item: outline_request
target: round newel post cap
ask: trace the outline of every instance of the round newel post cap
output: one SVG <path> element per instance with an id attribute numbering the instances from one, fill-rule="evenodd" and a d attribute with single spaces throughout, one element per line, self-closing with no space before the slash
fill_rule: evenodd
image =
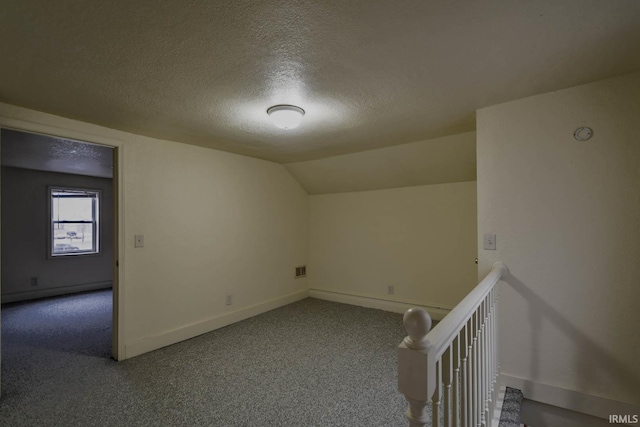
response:
<path id="1" fill-rule="evenodd" d="M 425 348 L 425 337 L 431 328 L 432 320 L 427 311 L 422 308 L 416 307 L 407 310 L 403 317 L 403 325 L 409 336 L 404 340 L 408 347 L 413 348 Z"/>
<path id="2" fill-rule="evenodd" d="M 505 263 L 501 261 L 497 261 L 499 262 L 495 262 L 492 266 L 492 270 L 501 269 L 503 270 L 502 274 L 504 275 L 509 274 L 509 269 Z"/>

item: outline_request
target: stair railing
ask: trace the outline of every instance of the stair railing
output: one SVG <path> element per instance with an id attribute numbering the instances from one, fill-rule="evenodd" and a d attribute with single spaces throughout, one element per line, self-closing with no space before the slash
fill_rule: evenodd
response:
<path id="1" fill-rule="evenodd" d="M 491 271 L 466 297 L 431 330 L 431 318 L 423 308 L 411 308 L 405 313 L 403 322 L 408 335 L 398 347 L 398 390 L 405 395 L 409 405 L 407 416 L 410 427 L 438 426 L 455 427 L 490 426 L 498 392 L 497 386 L 498 368 L 497 302 L 498 294 L 496 284 L 509 270 L 503 262 L 496 262 Z M 427 415 L 431 402 L 431 416 Z"/>

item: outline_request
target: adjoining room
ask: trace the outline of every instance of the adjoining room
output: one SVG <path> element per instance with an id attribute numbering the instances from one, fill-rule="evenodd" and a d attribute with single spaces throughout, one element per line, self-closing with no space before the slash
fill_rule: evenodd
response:
<path id="1" fill-rule="evenodd" d="M 33 352 L 67 348 L 105 357 L 111 357 L 112 299 L 114 255 L 113 148 L 3 128 L 0 136 L 2 144 L 2 288 L 3 316 L 15 313 L 10 324 L 3 324 L 3 340 L 13 342 L 17 345 L 35 346 Z M 12 370 L 12 359 L 3 360 L 3 368 Z M 5 356 L 10 356 L 12 349 L 10 344 L 3 348 Z M 43 333 L 47 328 L 55 333 Z"/>

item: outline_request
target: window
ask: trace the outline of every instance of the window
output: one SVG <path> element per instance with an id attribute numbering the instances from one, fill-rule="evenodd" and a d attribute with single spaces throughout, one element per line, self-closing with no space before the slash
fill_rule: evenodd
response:
<path id="1" fill-rule="evenodd" d="M 99 207 L 100 191 L 92 190 L 61 188 L 50 188 L 51 212 L 51 238 L 50 255 L 55 257 L 59 256 L 89 254 L 99 254 Z"/>

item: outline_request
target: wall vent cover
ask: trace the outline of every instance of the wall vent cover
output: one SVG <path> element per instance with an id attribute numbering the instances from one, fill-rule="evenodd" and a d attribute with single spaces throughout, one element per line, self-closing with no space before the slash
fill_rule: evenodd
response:
<path id="1" fill-rule="evenodd" d="M 306 276 L 306 266 L 300 266 L 295 268 L 295 278 L 307 277 Z"/>

